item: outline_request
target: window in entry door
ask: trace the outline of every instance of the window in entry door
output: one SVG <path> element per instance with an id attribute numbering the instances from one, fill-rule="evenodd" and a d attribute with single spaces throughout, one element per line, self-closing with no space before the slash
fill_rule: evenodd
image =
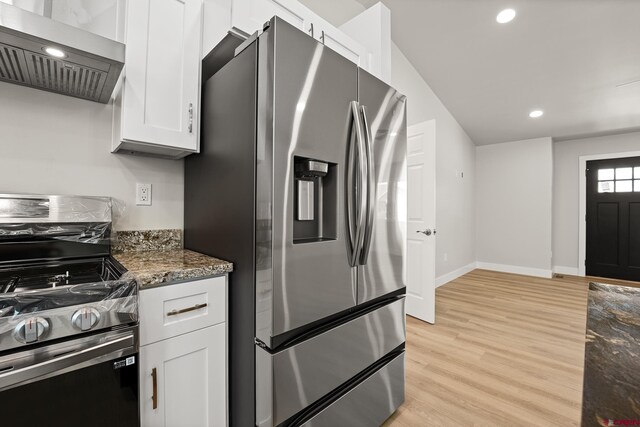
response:
<path id="1" fill-rule="evenodd" d="M 611 193 L 615 192 L 619 193 L 626 192 L 640 192 L 640 166 L 633 167 L 603 168 L 598 170 L 597 176 L 598 182 L 598 193 Z"/>

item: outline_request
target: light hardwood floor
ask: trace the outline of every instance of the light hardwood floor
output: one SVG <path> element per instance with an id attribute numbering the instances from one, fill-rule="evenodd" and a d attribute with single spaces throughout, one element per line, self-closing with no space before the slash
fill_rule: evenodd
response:
<path id="1" fill-rule="evenodd" d="M 432 325 L 407 317 L 406 396 L 404 405 L 385 423 L 385 427 L 426 426 L 574 426 L 580 425 L 586 308 L 589 278 L 567 277 L 546 279 L 480 270 L 475 270 L 437 289 L 436 294 L 436 324 Z M 606 279 L 605 283 L 634 284 Z"/>

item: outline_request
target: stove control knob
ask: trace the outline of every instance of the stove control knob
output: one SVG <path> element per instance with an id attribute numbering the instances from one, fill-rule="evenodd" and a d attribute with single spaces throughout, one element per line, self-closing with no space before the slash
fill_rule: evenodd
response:
<path id="1" fill-rule="evenodd" d="M 71 319 L 73 326 L 82 331 L 87 331 L 91 329 L 99 322 L 100 318 L 100 312 L 94 308 L 89 307 L 85 307 L 78 310 L 73 314 Z"/>
<path id="2" fill-rule="evenodd" d="M 22 321 L 15 327 L 13 335 L 16 340 L 23 343 L 32 343 L 37 341 L 48 332 L 50 327 L 49 323 L 46 319 L 39 317 L 32 317 L 34 318 L 29 318 Z"/>

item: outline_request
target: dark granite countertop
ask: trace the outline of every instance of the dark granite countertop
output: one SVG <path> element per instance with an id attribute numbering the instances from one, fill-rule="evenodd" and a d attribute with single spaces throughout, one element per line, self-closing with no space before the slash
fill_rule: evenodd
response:
<path id="1" fill-rule="evenodd" d="M 128 251 L 114 253 L 114 257 L 129 271 L 124 276 L 133 275 L 137 281 L 140 289 L 148 288 L 180 281 L 193 280 L 230 273 L 233 269 L 233 264 L 229 262 L 192 251 L 183 249 L 170 249 L 166 250 Z"/>
<path id="2" fill-rule="evenodd" d="M 589 289 L 583 397 L 582 426 L 595 426 L 618 425 L 615 420 L 640 420 L 640 288 L 595 283 L 591 283 Z M 614 420 L 611 425 L 608 420 Z"/>

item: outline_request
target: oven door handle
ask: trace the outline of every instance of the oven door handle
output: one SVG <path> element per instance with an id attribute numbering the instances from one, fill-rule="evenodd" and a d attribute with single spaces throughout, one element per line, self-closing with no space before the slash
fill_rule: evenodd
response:
<path id="1" fill-rule="evenodd" d="M 49 377 L 100 363 L 115 358 L 127 355 L 132 353 L 135 345 L 135 338 L 133 333 L 125 336 L 87 348 L 60 356 L 37 364 L 14 370 L 7 371 L 0 374 L 0 390 L 14 387 L 21 384 Z"/>

